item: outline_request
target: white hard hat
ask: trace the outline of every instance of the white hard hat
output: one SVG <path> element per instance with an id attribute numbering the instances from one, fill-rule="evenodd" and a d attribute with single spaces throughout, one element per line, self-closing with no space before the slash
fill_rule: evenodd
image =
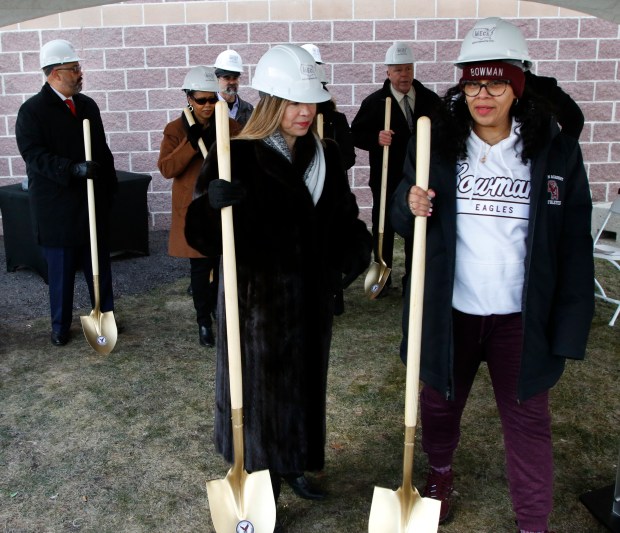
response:
<path id="1" fill-rule="evenodd" d="M 80 60 L 74 47 L 69 41 L 59 39 L 48 42 L 41 47 L 40 54 L 40 68 L 44 68 L 52 65 L 76 62 Z"/>
<path id="2" fill-rule="evenodd" d="M 236 51 L 232 50 L 226 50 L 221 52 L 216 59 L 214 66 L 217 69 L 226 70 L 226 71 L 242 73 L 243 71 L 243 66 L 242 61 L 240 55 Z"/>
<path id="3" fill-rule="evenodd" d="M 323 87 L 317 73 L 317 66 L 311 54 L 299 46 L 287 44 L 274 46 L 263 55 L 257 64 L 252 82 L 252 88 L 267 94 L 295 102 L 304 103 L 318 103 L 330 100 L 331 96 Z"/>
<path id="4" fill-rule="evenodd" d="M 409 46 L 403 42 L 397 41 L 387 50 L 384 65 L 392 65 L 413 64 L 414 61 L 412 52 Z"/>
<path id="5" fill-rule="evenodd" d="M 322 64 L 323 63 L 320 52 L 319 47 L 313 44 L 305 44 L 301 46 L 301 47 L 309 52 L 313 57 L 316 63 Z"/>
<path id="6" fill-rule="evenodd" d="M 318 75 L 319 80 L 322 84 L 326 84 L 328 83 L 328 79 L 324 68 L 322 64 L 318 63 L 316 63 L 317 77 Z"/>
<path id="7" fill-rule="evenodd" d="M 526 70 L 532 66 L 526 41 L 520 29 L 511 23 L 496 16 L 479 20 L 466 35 L 463 41 L 459 55 L 455 65 L 460 67 L 467 63 L 497 60 L 515 62 L 519 63 Z"/>
<path id="8" fill-rule="evenodd" d="M 184 79 L 182 89 L 188 91 L 194 91 L 217 92 L 219 91 L 219 85 L 213 69 L 212 67 L 198 66 L 189 70 Z"/>

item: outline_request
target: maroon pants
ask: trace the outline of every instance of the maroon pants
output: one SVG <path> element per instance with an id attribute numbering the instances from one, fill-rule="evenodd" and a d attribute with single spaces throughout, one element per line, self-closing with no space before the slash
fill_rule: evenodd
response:
<path id="1" fill-rule="evenodd" d="M 481 316 L 468 315 L 454 310 L 454 401 L 444 399 L 445 395 L 426 385 L 423 389 L 420 398 L 423 448 L 428 455 L 430 465 L 437 467 L 451 465 L 454 453 L 459 442 L 461 417 L 476 374 L 481 362 L 486 360 L 502 425 L 504 441 L 507 472 L 513 507 L 520 528 L 533 531 L 543 531 L 547 529 L 547 520 L 552 508 L 553 486 L 553 465 L 548 390 L 522 402 L 518 401 L 517 391 L 522 345 L 522 323 L 520 314 Z"/>

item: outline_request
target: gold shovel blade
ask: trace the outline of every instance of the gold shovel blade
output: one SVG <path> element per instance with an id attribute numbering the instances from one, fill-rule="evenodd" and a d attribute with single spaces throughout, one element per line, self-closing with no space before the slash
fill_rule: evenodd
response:
<path id="1" fill-rule="evenodd" d="M 373 262 L 370 267 L 365 279 L 364 286 L 365 293 L 371 300 L 377 298 L 385 286 L 392 270 L 386 264 L 382 264 L 375 262 Z"/>
<path id="2" fill-rule="evenodd" d="M 117 339 L 118 332 L 113 312 L 110 311 L 102 313 L 93 309 L 89 316 L 84 316 L 80 317 L 83 331 L 87 341 L 94 350 L 100 354 L 107 355 L 114 349 Z"/>
<path id="3" fill-rule="evenodd" d="M 369 533 L 436 533 L 438 529 L 441 502 L 430 498 L 422 498 L 416 489 L 412 488 L 412 493 L 406 494 L 401 487 L 395 491 L 385 488 L 375 487 L 373 497 L 369 521 Z"/>
<path id="4" fill-rule="evenodd" d="M 213 523 L 216 533 L 273 533 L 276 520 L 276 509 L 270 475 L 268 470 L 259 471 L 249 474 L 243 471 L 239 479 L 232 474 L 232 468 L 225 479 L 213 480 L 206 483 L 209 504 Z"/>

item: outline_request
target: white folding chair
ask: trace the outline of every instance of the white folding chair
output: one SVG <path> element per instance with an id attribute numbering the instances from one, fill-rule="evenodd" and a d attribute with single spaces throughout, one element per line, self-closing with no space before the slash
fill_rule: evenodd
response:
<path id="1" fill-rule="evenodd" d="M 602 243 L 599 240 L 612 216 L 616 216 L 620 217 L 620 196 L 613 201 L 603 222 L 594 240 L 594 249 L 593 256 L 595 258 L 607 261 L 620 273 L 620 247 Z M 595 296 L 603 300 L 616 306 L 616 309 L 609 323 L 610 326 L 614 326 L 616 320 L 620 313 L 620 300 L 607 295 L 600 282 L 595 277 Z"/>

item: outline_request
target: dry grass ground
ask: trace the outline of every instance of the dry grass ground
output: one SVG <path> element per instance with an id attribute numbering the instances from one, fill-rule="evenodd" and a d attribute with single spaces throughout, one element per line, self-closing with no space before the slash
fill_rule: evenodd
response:
<path id="1" fill-rule="evenodd" d="M 211 439 L 215 352 L 198 346 L 191 299 L 186 295 L 187 278 L 140 296 L 122 298 L 116 311 L 125 328 L 113 353 L 106 357 L 96 355 L 81 336 L 79 321 L 74 322 L 74 341 L 60 350 L 49 345 L 47 316 L 34 321 L 26 335 L 22 330 L 5 332 L 5 350 L 0 359 L 0 532 L 213 532 L 204 480 L 224 478 L 228 467 L 214 452 Z M 371 302 L 364 298 L 361 279 L 345 293 L 346 313 L 336 319 L 329 381 L 327 466 L 317 480 L 331 495 L 323 504 L 299 500 L 285 486 L 277 511 L 289 533 L 366 531 L 374 486 L 396 488 L 400 482 L 402 465 L 404 368 L 399 359 L 401 297 L 396 290 L 386 299 Z M 561 532 L 600 533 L 604 530 L 577 499 L 583 492 L 613 483 L 618 455 L 618 354 L 620 326 L 607 327 L 612 306 L 598 304 L 587 361 L 569 364 L 565 375 L 552 394 L 556 473 L 554 528 Z M 486 532 L 515 533 L 504 473 L 501 434 L 487 373 L 481 369 L 465 416 L 462 442 L 455 460 L 458 493 L 455 519 L 439 531 L 447 533 Z M 417 445 L 414 482 L 421 489 L 426 461 Z"/>

